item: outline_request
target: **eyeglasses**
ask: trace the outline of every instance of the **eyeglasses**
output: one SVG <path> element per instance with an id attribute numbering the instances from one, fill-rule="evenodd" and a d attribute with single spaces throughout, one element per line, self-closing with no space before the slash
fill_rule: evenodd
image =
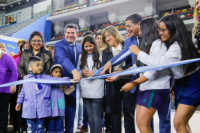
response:
<path id="1" fill-rule="evenodd" d="M 40 40 L 31 40 L 31 42 L 36 43 L 37 42 L 38 43 L 42 43 L 44 41 Z"/>
<path id="2" fill-rule="evenodd" d="M 158 28 L 158 32 L 163 34 L 164 32 L 168 30 L 169 29 L 164 29 Z"/>

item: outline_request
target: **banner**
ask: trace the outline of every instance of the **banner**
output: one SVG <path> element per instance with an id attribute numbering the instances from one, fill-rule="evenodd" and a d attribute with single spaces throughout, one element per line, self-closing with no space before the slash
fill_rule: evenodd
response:
<path id="1" fill-rule="evenodd" d="M 0 35 L 0 42 L 5 44 L 7 51 L 7 53 L 13 52 L 14 54 L 18 54 L 19 51 L 17 43 L 20 39 L 12 37 L 11 37 Z"/>

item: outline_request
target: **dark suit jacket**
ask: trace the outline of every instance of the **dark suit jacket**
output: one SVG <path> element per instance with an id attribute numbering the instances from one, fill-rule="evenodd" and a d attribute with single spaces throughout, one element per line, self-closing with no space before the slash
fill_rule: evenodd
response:
<path id="1" fill-rule="evenodd" d="M 115 98 L 117 98 L 116 95 L 119 91 L 123 85 L 129 81 L 131 80 L 129 79 L 119 79 L 119 80 L 112 82 L 105 82 L 105 97 L 104 101 L 105 109 L 106 113 L 108 113 L 112 112 L 117 109 L 118 109 L 117 105 Z M 104 66 L 106 62 L 113 58 L 113 53 L 109 51 L 109 48 L 108 48 L 104 50 L 102 56 L 102 66 Z M 131 56 L 128 56 L 125 61 L 126 65 L 121 68 L 124 70 L 132 66 Z"/>
<path id="2" fill-rule="evenodd" d="M 71 46 L 70 45 L 66 40 L 64 37 L 63 39 L 55 44 L 54 49 L 55 53 L 54 54 L 54 63 L 59 64 L 61 64 L 63 68 L 63 75 L 72 78 L 72 72 L 75 68 L 76 70 L 77 65 L 79 58 L 78 60 L 80 53 L 81 55 L 81 44 L 77 43 L 76 44 L 76 60 L 74 60 L 74 59 Z"/>
<path id="3" fill-rule="evenodd" d="M 126 52 L 128 51 L 130 46 L 135 45 L 139 46 L 138 45 L 137 38 L 135 37 L 130 37 L 126 39 L 124 43 L 124 48 L 123 49 L 118 55 L 111 59 L 109 61 L 113 62 Z M 135 64 L 136 55 L 132 53 L 131 55 L 132 61 L 132 65 Z M 137 76 L 134 75 L 132 76 L 131 81 L 132 81 L 138 78 L 139 76 L 139 74 L 135 75 Z M 131 92 L 132 93 L 134 93 L 135 92 L 137 87 L 136 87 L 132 89 Z M 122 61 L 118 63 L 120 63 L 124 60 L 120 60 Z"/>

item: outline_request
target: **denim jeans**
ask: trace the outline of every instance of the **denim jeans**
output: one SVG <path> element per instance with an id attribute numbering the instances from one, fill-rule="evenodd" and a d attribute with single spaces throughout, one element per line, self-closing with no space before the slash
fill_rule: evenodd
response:
<path id="1" fill-rule="evenodd" d="M 35 132 L 40 133 L 45 133 L 45 127 L 44 126 L 45 122 L 45 118 L 40 118 L 42 119 L 27 119 L 27 133 L 37 133 Z"/>
<path id="2" fill-rule="evenodd" d="M 101 129 L 102 114 L 103 104 L 103 98 L 97 99 L 95 99 L 83 98 L 84 105 L 85 105 L 88 116 L 89 123 L 90 127 L 90 133 L 100 133 Z"/>
<path id="3" fill-rule="evenodd" d="M 64 117 L 60 116 L 61 117 L 54 117 L 48 118 L 48 133 L 64 133 L 64 124 L 63 120 L 64 122 Z"/>

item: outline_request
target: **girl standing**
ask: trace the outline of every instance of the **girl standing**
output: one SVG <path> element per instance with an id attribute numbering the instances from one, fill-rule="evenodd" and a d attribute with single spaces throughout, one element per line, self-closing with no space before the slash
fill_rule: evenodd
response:
<path id="1" fill-rule="evenodd" d="M 101 127 L 101 117 L 103 106 L 104 85 L 104 80 L 102 79 L 89 80 L 83 79 L 92 75 L 97 70 L 100 68 L 101 63 L 98 50 L 97 45 L 94 38 L 91 36 L 87 36 L 83 39 L 82 46 L 82 52 L 79 58 L 78 66 L 78 70 L 81 71 L 84 78 L 80 81 L 81 95 L 81 96 L 83 99 L 84 106 L 85 106 L 87 111 L 90 128 L 90 132 L 93 133 L 100 133 Z"/>
<path id="2" fill-rule="evenodd" d="M 138 60 L 147 65 L 152 65 L 165 64 L 182 60 L 192 59 L 199 58 L 198 52 L 193 43 L 185 25 L 184 24 L 182 19 L 178 15 L 172 14 L 174 15 L 170 15 L 163 17 L 160 21 L 160 25 L 159 32 L 162 42 L 164 42 L 167 48 L 167 52 L 162 56 L 155 58 L 143 52 L 137 47 L 133 46 L 130 48 L 132 52 L 138 56 Z M 175 128 L 178 133 L 186 133 L 191 132 L 188 123 L 190 119 L 199 105 L 200 103 L 200 71 L 199 67 L 200 63 L 196 62 L 194 63 L 188 64 L 181 66 L 172 67 L 171 69 L 173 76 L 176 80 L 175 91 L 175 101 L 177 109 L 174 119 L 174 124 Z"/>
<path id="3" fill-rule="evenodd" d="M 55 132 L 64 133 L 64 124 L 63 122 L 65 114 L 65 99 L 64 92 L 70 91 L 69 90 L 66 85 L 52 85 L 51 88 L 51 116 L 48 120 L 48 132 L 51 133 Z M 59 64 L 54 64 L 50 70 L 50 73 L 52 77 L 62 77 L 62 66 Z M 74 88 L 75 90 L 75 86 L 72 84 L 70 87 L 70 89 Z"/>
<path id="4" fill-rule="evenodd" d="M 164 69 L 166 70 L 158 71 L 148 71 L 144 73 L 141 77 L 123 86 L 121 91 L 125 91 L 125 92 L 131 89 L 140 84 L 141 84 L 138 92 L 137 99 L 136 121 L 138 126 L 141 133 L 146 133 L 144 132 L 152 133 L 152 131 L 150 127 L 150 121 L 152 120 L 153 116 L 157 110 L 159 110 L 163 109 L 165 104 L 169 105 L 170 101 L 170 73 L 169 69 Z M 154 58 L 156 58 L 162 56 L 167 50 L 166 46 L 161 41 L 159 38 L 158 28 L 158 24 L 157 20 L 153 18 L 149 18 L 149 19 L 142 20 L 140 23 L 140 34 L 142 38 L 140 42 L 140 46 L 145 52 L 149 54 Z M 140 64 L 142 63 L 138 63 L 136 64 Z"/>

